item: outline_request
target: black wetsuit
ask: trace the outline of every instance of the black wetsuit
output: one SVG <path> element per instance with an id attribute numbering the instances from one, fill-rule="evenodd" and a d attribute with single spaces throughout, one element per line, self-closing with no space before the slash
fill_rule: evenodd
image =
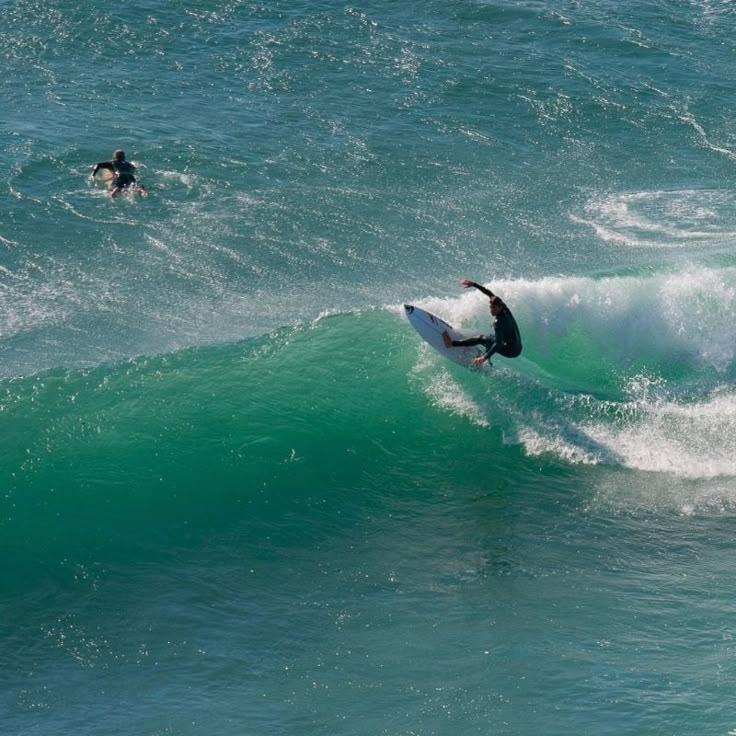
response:
<path id="1" fill-rule="evenodd" d="M 522 344 L 519 329 L 515 319 L 507 306 L 503 304 L 501 311 L 494 317 L 494 335 L 481 335 L 476 337 L 459 340 L 452 340 L 452 346 L 470 346 L 483 345 L 486 349 L 483 359 L 488 361 L 492 355 L 497 353 L 508 358 L 518 357 L 522 351 Z M 492 292 L 479 284 L 472 282 L 473 286 L 492 299 L 496 298 Z"/>
<path id="2" fill-rule="evenodd" d="M 508 358 L 515 358 L 521 354 L 522 346 L 519 329 L 514 317 L 508 307 L 504 306 L 501 312 L 494 319 L 494 336 L 481 335 L 477 337 L 451 341 L 453 346 L 468 346 L 483 345 L 486 349 L 483 360 L 489 360 L 492 355 L 497 353 Z"/>
<path id="3" fill-rule="evenodd" d="M 138 183 L 134 175 L 136 167 L 131 163 L 124 160 L 113 160 L 102 162 L 95 164 L 93 174 L 100 169 L 105 169 L 112 172 L 111 188 L 116 189 L 122 189 Z"/>

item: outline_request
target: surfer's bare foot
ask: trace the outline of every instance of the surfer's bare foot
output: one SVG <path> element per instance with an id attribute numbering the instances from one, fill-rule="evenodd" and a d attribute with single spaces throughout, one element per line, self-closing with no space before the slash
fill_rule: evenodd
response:
<path id="1" fill-rule="evenodd" d="M 444 344 L 446 348 L 450 348 L 453 347 L 452 340 L 447 332 L 448 331 L 443 331 L 442 336 Z"/>

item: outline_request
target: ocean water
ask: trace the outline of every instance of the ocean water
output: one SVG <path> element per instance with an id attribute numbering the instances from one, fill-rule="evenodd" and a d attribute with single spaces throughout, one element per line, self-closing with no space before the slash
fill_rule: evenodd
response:
<path id="1" fill-rule="evenodd" d="M 0 5 L 0 199 L 0 731 L 9 736 L 235 736 L 271 734 L 378 736 L 727 734 L 736 728 L 736 162 L 735 7 L 724 0 L 522 1 L 154 0 L 144 3 L 1 0 Z M 488 285 L 509 303 L 520 324 L 525 350 L 517 361 L 496 357 L 490 374 L 463 370 L 425 346 L 403 316 L 402 303 L 416 303 L 469 330 L 488 331 L 487 301 L 458 283 L 467 277 Z M 113 200 L 88 172 L 123 147 L 151 196 Z"/>

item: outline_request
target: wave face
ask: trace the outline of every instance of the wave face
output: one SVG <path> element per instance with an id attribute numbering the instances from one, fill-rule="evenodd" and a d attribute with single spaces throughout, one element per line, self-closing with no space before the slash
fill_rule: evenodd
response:
<path id="1" fill-rule="evenodd" d="M 733 56 L 733 12 L 727 3 L 535 3 L 431 0 L 422 4 L 215 0 L 83 7 L 61 0 L 0 5 L 2 211 L 0 237 L 0 553 L 5 561 L 0 609 L 6 683 L 0 696 L 9 734 L 97 734 L 381 733 L 385 734 L 679 732 L 736 728 L 723 691 L 736 677 L 730 642 L 732 522 L 736 508 L 736 274 L 733 169 L 736 158 L 729 73 Z M 468 330 L 489 331 L 487 301 L 458 285 L 464 276 L 489 285 L 509 303 L 521 327 L 525 352 L 513 362 L 497 356 L 488 375 L 455 367 L 425 345 L 404 318 L 402 304 L 415 303 Z M 112 200 L 88 172 L 122 146 L 151 196 Z"/>

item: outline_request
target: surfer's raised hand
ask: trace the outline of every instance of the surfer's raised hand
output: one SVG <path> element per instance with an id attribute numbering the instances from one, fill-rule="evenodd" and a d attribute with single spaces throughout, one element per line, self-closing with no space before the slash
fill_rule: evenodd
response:
<path id="1" fill-rule="evenodd" d="M 460 283 L 461 283 L 462 286 L 466 288 L 470 288 L 475 286 L 475 284 L 472 280 L 468 279 L 462 279 Z"/>

